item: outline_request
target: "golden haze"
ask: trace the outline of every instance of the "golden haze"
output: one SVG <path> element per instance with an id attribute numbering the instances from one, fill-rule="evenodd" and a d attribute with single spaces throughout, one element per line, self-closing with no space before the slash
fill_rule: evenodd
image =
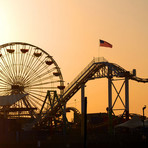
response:
<path id="1" fill-rule="evenodd" d="M 69 0 L 71 1 L 65 0 L 20 0 L 22 1 L 14 0 L 8 0 L 4 1 L 0 1 L 0 44 L 16 41 L 21 41 L 33 44 L 42 48 L 52 55 L 59 65 L 63 74 L 66 85 L 72 81 L 77 75 L 93 58 L 98 56 L 99 39 L 103 39 L 113 44 L 113 49 L 103 48 L 99 48 L 99 56 L 104 56 L 108 61 L 116 63 L 128 70 L 137 69 L 137 76 L 142 77 L 148 77 L 148 70 L 147 66 L 148 62 L 148 45 L 147 47 L 148 39 L 148 1 L 132 0 L 117 0 L 111 0 L 107 1 L 101 0 Z M 102 112 L 106 111 L 107 103 L 107 79 L 98 79 L 98 80 L 87 82 L 86 95 L 88 98 L 88 112 Z M 130 81 L 130 112 L 142 113 L 142 108 L 144 105 L 148 105 L 148 84 L 143 84 L 136 82 Z M 78 107 L 80 110 L 80 91 L 67 103 L 70 105 Z M 148 109 L 146 109 L 146 115 L 148 115 Z"/>

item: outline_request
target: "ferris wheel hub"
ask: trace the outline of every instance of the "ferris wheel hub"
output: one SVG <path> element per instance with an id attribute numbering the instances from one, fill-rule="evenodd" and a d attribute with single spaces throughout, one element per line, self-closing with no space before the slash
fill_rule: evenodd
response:
<path id="1" fill-rule="evenodd" d="M 12 92 L 19 92 L 17 93 L 22 92 L 24 91 L 24 86 L 18 85 L 13 85 L 11 86 Z"/>

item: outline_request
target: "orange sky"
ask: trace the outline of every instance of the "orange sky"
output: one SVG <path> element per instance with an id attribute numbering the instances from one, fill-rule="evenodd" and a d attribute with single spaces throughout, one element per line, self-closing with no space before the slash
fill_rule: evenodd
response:
<path id="1" fill-rule="evenodd" d="M 108 61 L 116 63 L 128 70 L 137 69 L 137 76 L 142 77 L 148 77 L 148 71 L 147 67 L 148 59 L 148 45 L 147 47 L 148 39 L 148 0 L 97 0 L 21 0 L 6 0 L 4 1 L 0 0 L 0 44 L 16 41 L 20 41 L 30 43 L 38 46 L 52 55 L 60 67 L 65 81 L 65 86 L 73 80 L 79 73 L 93 58 L 98 56 L 99 39 L 103 39 L 113 44 L 113 48 L 99 48 L 99 56 L 104 56 Z M 88 81 L 86 89 L 86 95 L 88 98 L 88 112 L 102 112 L 106 111 L 107 104 L 107 79 L 97 79 L 99 80 Z M 141 84 L 137 82 L 130 81 L 130 112 L 136 112 L 142 114 L 142 108 L 144 105 L 148 105 L 148 84 Z M 75 106 L 80 110 L 80 93 L 77 93 L 72 99 L 72 100 L 68 102 L 69 106 Z M 148 109 L 146 109 L 146 115 L 148 115 Z"/>

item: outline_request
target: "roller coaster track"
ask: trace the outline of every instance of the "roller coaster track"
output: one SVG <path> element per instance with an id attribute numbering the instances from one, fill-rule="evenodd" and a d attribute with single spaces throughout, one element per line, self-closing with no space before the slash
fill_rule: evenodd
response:
<path id="1" fill-rule="evenodd" d="M 102 58 L 94 58 L 80 73 L 65 89 L 63 94 L 59 100 L 61 100 L 56 102 L 55 102 L 54 106 L 51 107 L 53 108 L 49 108 L 49 109 L 46 113 L 42 114 L 39 118 L 36 119 L 38 120 L 32 123 L 43 122 L 44 122 L 49 119 L 48 118 L 49 116 L 53 116 L 68 100 L 70 100 L 73 95 L 81 88 L 82 84 L 84 84 L 88 81 L 92 79 L 100 78 L 117 77 L 122 78 L 127 77 L 132 80 L 139 82 L 147 83 L 148 81 L 148 79 L 146 79 L 140 78 L 133 74 L 133 72 L 128 71 L 123 68 L 120 66 L 114 63 L 109 63 L 106 59 Z"/>
<path id="2" fill-rule="evenodd" d="M 50 112 L 55 112 L 60 108 L 62 104 L 66 103 L 81 87 L 81 85 L 86 83 L 89 80 L 98 78 L 117 77 L 126 77 L 126 76 L 130 79 L 139 82 L 147 83 L 148 81 L 148 79 L 140 78 L 134 75 L 133 72 L 128 71 L 123 68 L 122 67 L 118 65 L 113 63 L 109 63 L 108 61 L 103 58 L 94 58 L 83 70 L 69 85 L 65 88 L 63 95 L 60 100 L 60 102 L 56 105 L 54 107 L 52 111 Z M 112 72 L 109 72 L 110 71 Z"/>

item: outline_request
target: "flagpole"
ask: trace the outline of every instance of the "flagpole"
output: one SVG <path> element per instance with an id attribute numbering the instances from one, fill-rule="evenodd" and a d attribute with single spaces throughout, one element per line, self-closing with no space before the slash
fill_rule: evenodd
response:
<path id="1" fill-rule="evenodd" d="M 100 56 L 100 40 L 99 38 L 98 50 L 98 59 Z"/>
<path id="2" fill-rule="evenodd" d="M 98 58 L 100 55 L 100 46 L 98 46 Z"/>

